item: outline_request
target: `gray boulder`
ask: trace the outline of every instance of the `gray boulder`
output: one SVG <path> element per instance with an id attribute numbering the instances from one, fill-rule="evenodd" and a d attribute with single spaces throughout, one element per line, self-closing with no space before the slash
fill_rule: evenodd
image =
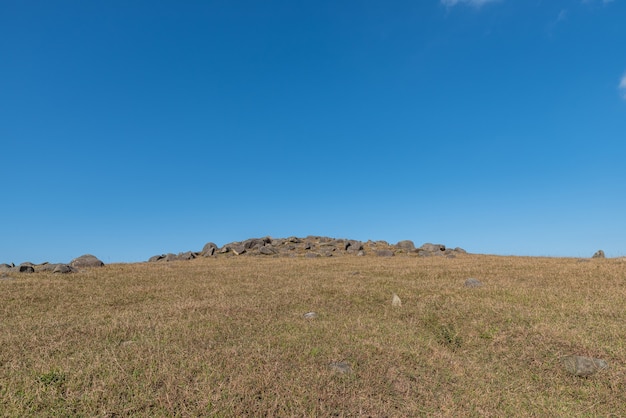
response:
<path id="1" fill-rule="evenodd" d="M 378 256 L 381 257 L 391 257 L 395 255 L 395 253 L 391 250 L 378 250 L 374 253 Z"/>
<path id="2" fill-rule="evenodd" d="M 235 244 L 237 245 L 234 245 L 230 248 L 233 253 L 233 254 L 238 255 L 244 254 L 246 251 L 245 247 L 244 246 L 240 244 Z"/>
<path id="3" fill-rule="evenodd" d="M 63 264 L 56 264 L 54 268 L 52 269 L 52 273 L 58 273 L 63 274 L 72 273 L 76 271 L 76 269 L 69 265 Z"/>
<path id="4" fill-rule="evenodd" d="M 11 272 L 12 271 L 20 273 L 34 273 L 35 271 L 34 267 L 30 265 L 26 264 L 27 265 L 22 264 L 18 266 L 16 266 L 11 268 Z"/>
<path id="5" fill-rule="evenodd" d="M 399 241 L 396 245 L 397 248 L 402 249 L 407 251 L 411 251 L 415 250 L 415 246 L 413 241 L 409 240 L 402 240 L 404 241 Z"/>
<path id="6" fill-rule="evenodd" d="M 173 261 L 177 260 L 177 255 L 172 253 L 168 253 L 161 259 L 167 262 Z"/>
<path id="7" fill-rule="evenodd" d="M 605 258 L 605 254 L 603 250 L 598 250 L 592 257 L 592 258 L 596 258 L 603 259 Z"/>
<path id="8" fill-rule="evenodd" d="M 90 254 L 85 254 L 71 261 L 69 265 L 76 268 L 93 267 L 100 267 L 104 266 L 104 263 L 96 257 Z"/>
<path id="9" fill-rule="evenodd" d="M 191 251 L 186 251 L 188 252 L 179 253 L 176 257 L 177 260 L 187 261 L 188 260 L 195 259 L 197 254 Z"/>
<path id="10" fill-rule="evenodd" d="M 445 252 L 446 248 L 445 245 L 439 244 L 437 244 L 425 243 L 418 249 L 429 253 L 433 253 L 433 254 L 441 252 Z"/>
<path id="11" fill-rule="evenodd" d="M 200 253 L 203 257 L 207 257 L 212 256 L 216 253 L 218 249 L 217 245 L 212 242 L 208 242 L 210 243 L 205 244 L 201 252 Z"/>
<path id="12" fill-rule="evenodd" d="M 156 262 L 161 260 L 165 258 L 165 255 L 157 255 L 150 257 L 148 260 L 148 262 Z"/>
<path id="13" fill-rule="evenodd" d="M 608 364 L 605 360 L 575 355 L 571 355 L 569 356 L 565 356 L 560 359 L 562 364 L 566 371 L 574 375 L 584 377 L 592 375 L 601 370 L 608 368 Z"/>
<path id="14" fill-rule="evenodd" d="M 267 246 L 263 246 L 259 248 L 258 249 L 259 253 L 263 255 L 273 255 L 277 253 L 277 252 L 272 246 L 268 245 Z"/>

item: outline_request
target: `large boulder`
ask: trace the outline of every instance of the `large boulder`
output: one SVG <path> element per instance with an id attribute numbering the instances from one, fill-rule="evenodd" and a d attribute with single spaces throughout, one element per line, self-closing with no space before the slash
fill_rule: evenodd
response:
<path id="1" fill-rule="evenodd" d="M 399 241 L 396 245 L 397 248 L 402 249 L 406 251 L 411 251 L 415 250 L 415 246 L 413 241 L 409 240 L 402 240 L 404 241 Z"/>
<path id="2" fill-rule="evenodd" d="M 35 271 L 33 266 L 27 264 L 30 264 L 28 263 L 26 264 L 22 264 L 18 266 L 12 267 L 11 271 L 22 273 L 34 273 Z"/>
<path id="3" fill-rule="evenodd" d="M 100 267 L 104 266 L 104 263 L 96 257 L 90 254 L 86 254 L 72 260 L 69 265 L 76 268 L 93 267 Z"/>
<path id="4" fill-rule="evenodd" d="M 216 253 L 218 249 L 217 245 L 212 242 L 208 242 L 210 243 L 205 244 L 201 252 L 199 253 L 204 257 L 208 257 L 212 256 Z"/>
<path id="5" fill-rule="evenodd" d="M 56 264 L 52 272 L 55 273 L 65 274 L 74 272 L 77 270 L 76 269 L 69 265 L 63 264 Z"/>

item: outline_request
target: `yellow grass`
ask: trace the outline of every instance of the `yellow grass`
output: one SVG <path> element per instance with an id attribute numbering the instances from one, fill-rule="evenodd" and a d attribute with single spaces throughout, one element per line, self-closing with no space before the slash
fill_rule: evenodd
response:
<path id="1" fill-rule="evenodd" d="M 0 280 L 0 416 L 372 416 L 626 416 L 626 262 L 616 259 L 594 260 L 477 256 L 419 258 L 402 254 L 396 257 L 281 258 L 229 257 L 166 263 L 116 264 L 69 275 L 38 273 Z M 610 367 L 586 379 L 570 375 L 559 364 L 559 358 L 572 353 L 605 359 Z M 469 276 L 482 280 L 484 287 L 467 288 L 462 285 Z M 328 365 L 342 361 L 350 365 L 352 373 L 342 373 Z M 402 306 L 391 306 L 393 292 L 401 298 Z M 319 316 L 307 320 L 302 315 L 313 310 Z"/>

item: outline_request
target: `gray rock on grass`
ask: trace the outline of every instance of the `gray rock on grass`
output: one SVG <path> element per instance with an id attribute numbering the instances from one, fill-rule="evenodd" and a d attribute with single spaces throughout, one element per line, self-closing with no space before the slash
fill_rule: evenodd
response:
<path id="1" fill-rule="evenodd" d="M 561 357 L 561 363 L 567 372 L 577 376 L 584 377 L 590 376 L 601 370 L 608 368 L 608 365 L 606 361 L 601 359 L 575 355 Z"/>
<path id="2" fill-rule="evenodd" d="M 594 258 L 599 259 L 603 259 L 605 258 L 605 254 L 603 250 L 599 250 L 591 257 Z"/>
<path id="3" fill-rule="evenodd" d="M 91 267 L 100 267 L 104 266 L 104 263 L 96 257 L 90 254 L 86 254 L 72 260 L 69 265 L 76 268 Z"/>
<path id="4" fill-rule="evenodd" d="M 465 281 L 464 285 L 465 287 L 474 288 L 483 286 L 483 283 L 477 279 L 473 278 L 469 278 Z"/>
<path id="5" fill-rule="evenodd" d="M 352 373 L 352 369 L 350 364 L 349 363 L 344 361 L 339 361 L 341 362 L 333 362 L 329 364 L 329 367 L 333 370 L 343 374 L 350 374 Z"/>

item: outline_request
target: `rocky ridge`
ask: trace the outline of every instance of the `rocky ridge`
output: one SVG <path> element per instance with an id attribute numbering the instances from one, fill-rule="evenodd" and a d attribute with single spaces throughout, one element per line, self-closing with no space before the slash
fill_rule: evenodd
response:
<path id="1" fill-rule="evenodd" d="M 309 258 L 347 256 L 367 256 L 390 257 L 402 254 L 424 257 L 436 256 L 455 257 L 460 254 L 467 254 L 462 248 L 447 249 L 445 245 L 427 243 L 417 248 L 412 241 L 406 240 L 393 244 L 383 241 L 370 241 L 364 242 L 356 240 L 334 238 L 318 236 L 309 236 L 302 238 L 298 237 L 280 238 L 265 237 L 261 238 L 253 238 L 242 241 L 231 242 L 220 247 L 210 241 L 199 252 L 189 251 L 176 254 L 171 253 L 152 256 L 147 262 L 162 262 L 188 260 L 199 257 L 263 256 L 284 257 L 304 257 Z"/>

